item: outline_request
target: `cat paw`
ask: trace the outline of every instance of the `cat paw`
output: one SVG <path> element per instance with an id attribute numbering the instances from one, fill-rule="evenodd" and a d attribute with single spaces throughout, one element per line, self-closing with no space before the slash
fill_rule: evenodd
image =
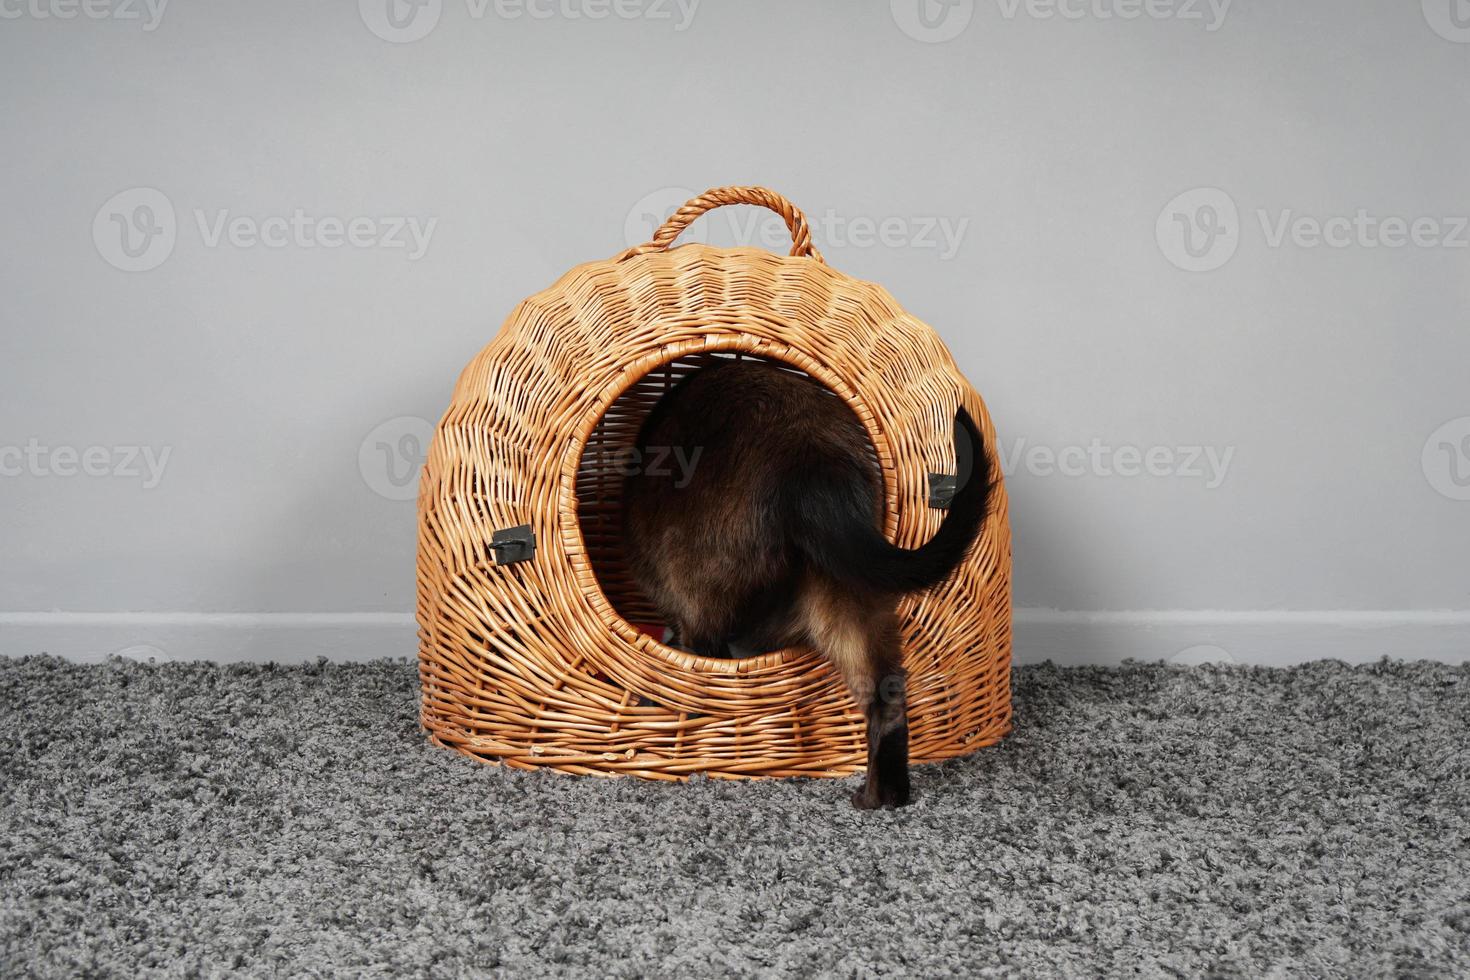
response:
<path id="1" fill-rule="evenodd" d="M 905 806 L 909 804 L 911 796 L 909 782 L 905 780 L 900 784 L 885 788 L 879 792 L 885 806 L 896 808 Z"/>
<path id="2" fill-rule="evenodd" d="M 892 809 L 909 805 L 911 794 L 907 782 L 899 785 L 880 787 L 875 789 L 866 785 L 853 793 L 851 799 L 853 807 L 860 810 L 870 810 L 883 808 Z"/>

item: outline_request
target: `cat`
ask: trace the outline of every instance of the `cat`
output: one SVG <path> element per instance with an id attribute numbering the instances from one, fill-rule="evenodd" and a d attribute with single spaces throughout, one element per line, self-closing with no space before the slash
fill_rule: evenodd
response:
<path id="1" fill-rule="evenodd" d="M 940 584 L 963 561 L 984 522 L 991 498 L 991 465 L 978 428 L 962 407 L 956 415 L 956 440 L 969 438 L 973 471 L 954 496 L 940 528 L 926 544 L 910 551 L 890 544 L 882 533 L 883 480 L 863 426 L 848 404 L 811 378 L 766 361 L 732 360 L 704 368 L 681 381 L 657 404 L 639 431 L 636 458 L 646 460 L 674 451 L 698 463 L 677 477 L 671 468 L 648 466 L 626 476 L 623 501 L 623 545 L 634 580 L 672 628 L 669 642 L 703 656 L 728 657 L 735 650 L 767 651 L 802 644 L 828 658 L 838 670 L 866 719 L 867 767 L 864 784 L 851 799 L 858 809 L 904 806 L 910 799 L 906 700 L 896 607 L 901 596 Z"/>

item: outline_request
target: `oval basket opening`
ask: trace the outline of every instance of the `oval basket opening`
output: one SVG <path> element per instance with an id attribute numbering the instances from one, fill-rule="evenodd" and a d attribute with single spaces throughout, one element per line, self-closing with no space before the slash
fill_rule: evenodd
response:
<path id="1" fill-rule="evenodd" d="M 633 383 L 614 400 L 588 436 L 579 461 L 575 486 L 578 520 L 588 559 L 599 587 L 615 612 L 635 629 L 662 644 L 666 622 L 650 600 L 641 592 L 627 564 L 622 537 L 622 496 L 625 481 L 632 467 L 654 462 L 637 459 L 636 442 L 640 431 L 651 410 L 683 380 L 717 363 L 735 360 L 764 361 L 807 378 L 811 375 L 783 361 L 739 351 L 689 353 L 658 366 Z M 881 470 L 870 436 L 865 443 L 873 465 Z M 824 384 L 821 388 L 834 398 L 841 397 Z M 753 654 L 776 654 L 782 651 L 749 651 Z M 662 465 L 677 465 L 677 461 L 665 460 Z"/>

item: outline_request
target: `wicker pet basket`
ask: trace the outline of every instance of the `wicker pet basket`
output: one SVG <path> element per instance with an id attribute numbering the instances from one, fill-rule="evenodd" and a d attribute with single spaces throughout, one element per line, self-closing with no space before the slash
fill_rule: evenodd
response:
<path id="1" fill-rule="evenodd" d="M 434 742 L 489 761 L 578 773 L 631 774 L 650 778 L 836 776 L 861 771 L 866 761 L 864 724 L 834 669 L 810 651 L 795 649 L 729 660 L 698 657 L 660 643 L 657 615 L 638 591 L 619 554 L 619 494 L 634 438 L 650 407 L 682 377 L 720 357 L 766 358 L 810 375 L 848 403 L 866 426 L 886 483 L 886 534 L 902 547 L 917 547 L 933 533 L 945 513 L 931 497 L 931 474 L 954 474 L 953 416 L 961 402 L 981 427 L 997 475 L 994 428 L 985 408 L 934 331 L 904 312 L 885 290 L 834 272 L 813 248 L 806 219 L 787 199 L 760 187 L 725 187 L 698 196 L 670 217 L 648 243 L 579 267 L 521 304 L 461 376 L 429 449 L 420 487 L 417 612 L 420 629 L 421 720 Z M 900 604 L 913 762 L 951 758 L 998 741 L 1010 726 L 1010 544 L 1004 487 L 997 487 L 992 512 L 969 559 L 941 587 Z M 794 240 L 789 258 L 750 248 L 669 247 L 682 229 L 707 210 L 726 204 L 764 205 L 783 216 Z"/>

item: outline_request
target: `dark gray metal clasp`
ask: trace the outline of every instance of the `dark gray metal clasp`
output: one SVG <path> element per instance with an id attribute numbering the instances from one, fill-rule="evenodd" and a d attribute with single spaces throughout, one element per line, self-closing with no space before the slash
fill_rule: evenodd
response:
<path id="1" fill-rule="evenodd" d="M 527 560 L 534 556 L 536 545 L 536 538 L 531 525 L 527 524 L 509 528 L 497 530 L 493 533 L 490 548 L 498 566 Z"/>
<path id="2" fill-rule="evenodd" d="M 948 509 L 957 492 L 957 476 L 944 474 L 930 473 L 928 477 L 929 495 L 928 504 L 931 508 L 942 509 Z"/>

